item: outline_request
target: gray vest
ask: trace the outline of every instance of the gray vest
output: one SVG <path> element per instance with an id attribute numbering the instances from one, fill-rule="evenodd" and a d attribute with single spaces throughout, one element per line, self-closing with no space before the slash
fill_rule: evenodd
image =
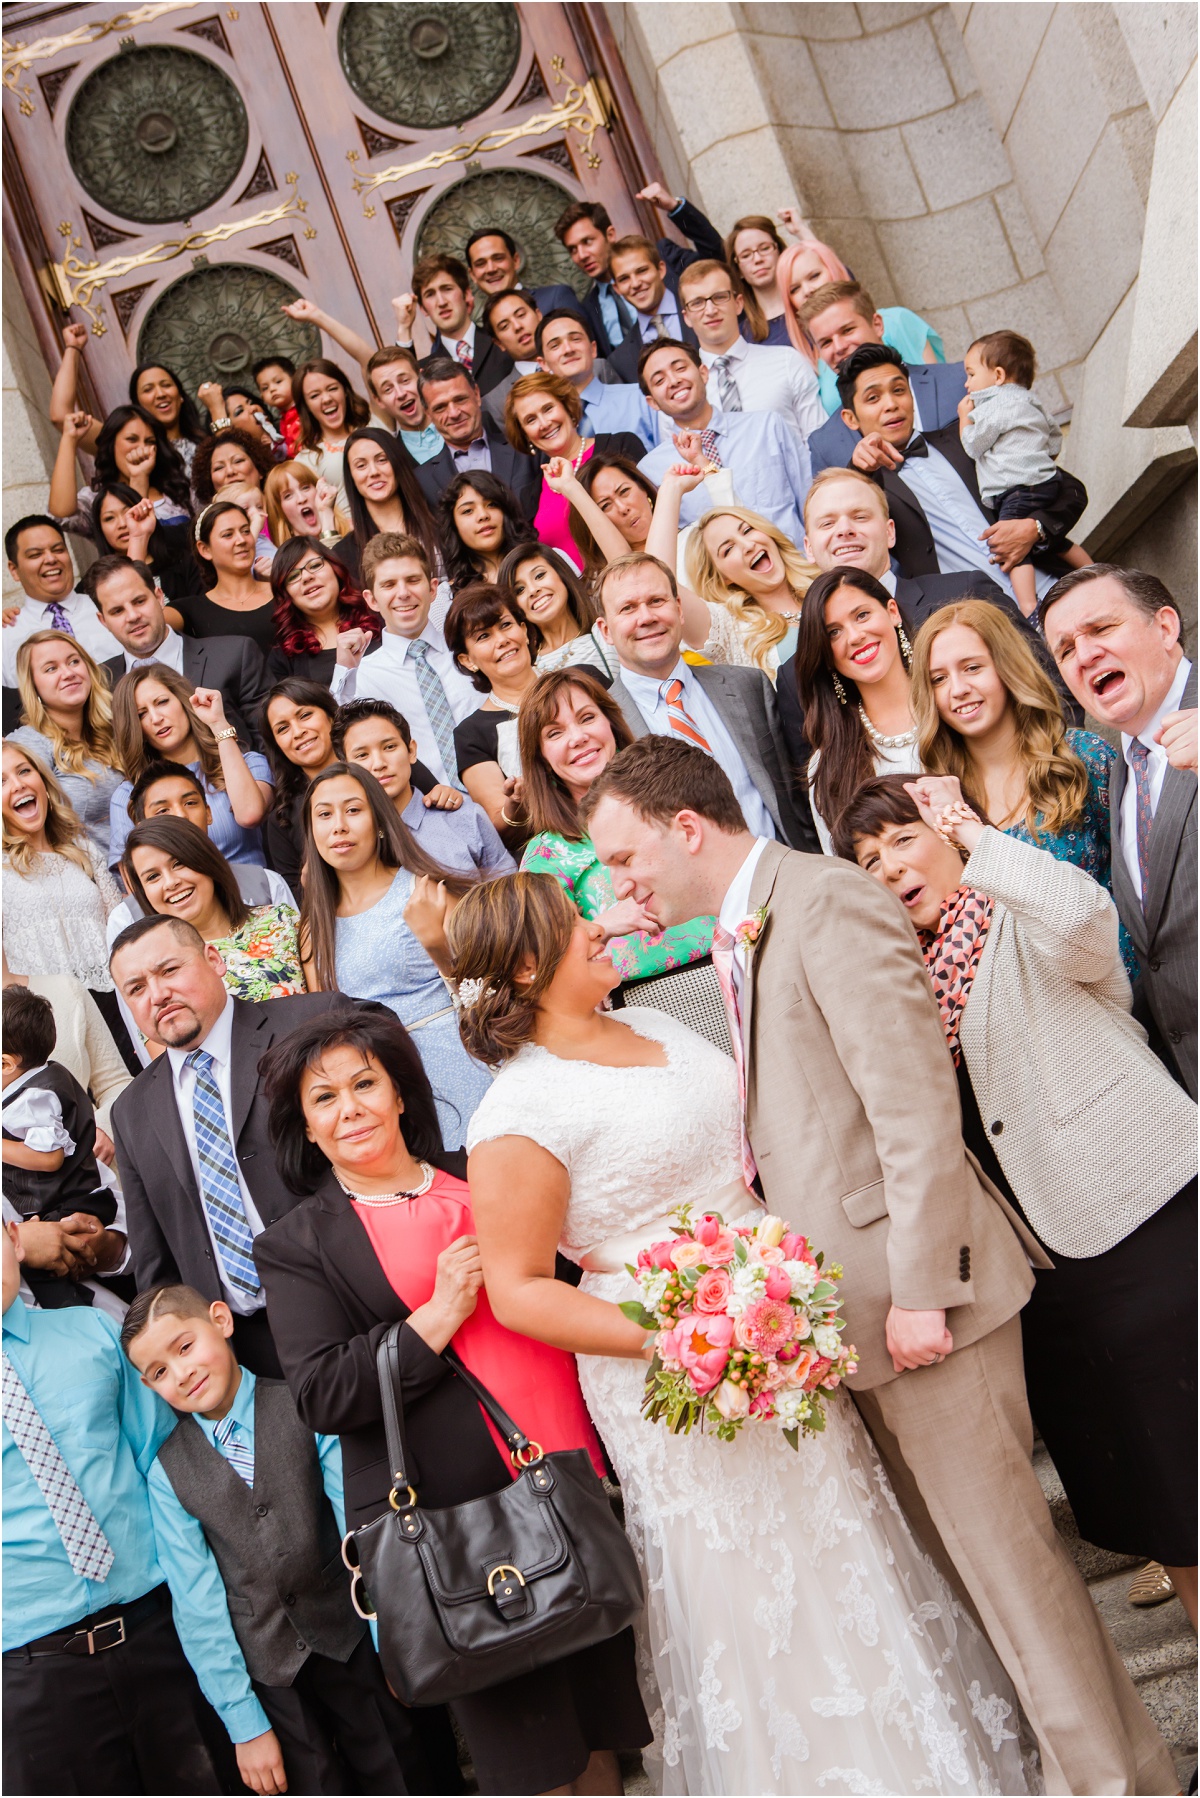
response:
<path id="1" fill-rule="evenodd" d="M 315 1438 L 299 1419 L 290 1392 L 284 1382 L 258 1378 L 254 1398 L 255 1474 L 250 1489 L 190 1416 L 182 1418 L 159 1452 L 159 1459 L 182 1506 L 201 1523 L 225 1585 L 232 1626 L 252 1678 L 269 1686 L 289 1686 L 312 1651 L 344 1664 L 366 1632 L 350 1601 L 350 1577 L 342 1562 L 336 1521 L 323 1487 Z"/>

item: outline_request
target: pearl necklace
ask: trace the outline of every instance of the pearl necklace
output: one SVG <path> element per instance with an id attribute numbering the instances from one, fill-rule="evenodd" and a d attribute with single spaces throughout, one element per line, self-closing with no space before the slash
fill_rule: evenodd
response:
<path id="1" fill-rule="evenodd" d="M 421 1196 L 430 1189 L 435 1175 L 435 1169 L 423 1160 L 420 1165 L 424 1171 L 424 1176 L 420 1185 L 412 1189 L 377 1195 L 365 1195 L 354 1192 L 339 1180 L 342 1190 L 356 1203 L 369 1208 L 382 1208 L 405 1202 L 416 1197 Z"/>
<path id="2" fill-rule="evenodd" d="M 878 731 L 869 718 L 864 708 L 860 703 L 858 710 L 861 722 L 869 737 L 877 748 L 886 749 L 898 749 L 912 747 L 917 739 L 917 729 L 915 725 L 909 732 L 899 735 L 885 735 Z"/>

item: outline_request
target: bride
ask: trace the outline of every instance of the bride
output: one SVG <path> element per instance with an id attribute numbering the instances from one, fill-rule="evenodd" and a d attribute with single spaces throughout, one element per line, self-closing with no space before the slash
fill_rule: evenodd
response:
<path id="1" fill-rule="evenodd" d="M 489 1299 L 505 1326 L 577 1353 L 582 1390 L 621 1482 L 628 1528 L 642 1567 L 648 1602 L 639 1648 L 662 1790 L 672 1793 L 1024 1793 L 1030 1789 L 1019 1746 L 1016 1700 L 994 1654 L 913 1538 L 850 1399 L 833 1396 L 826 1432 L 792 1449 L 777 1430 L 747 1426 L 731 1445 L 698 1433 L 677 1437 L 639 1415 L 650 1339 L 617 1308 L 635 1292 L 625 1268 L 641 1247 L 669 1235 L 668 1213 L 683 1201 L 738 1221 L 762 1209 L 741 1181 L 738 1087 L 733 1061 L 674 1019 L 650 1009 L 596 1010 L 618 981 L 598 926 L 582 921 L 553 876 L 520 874 L 471 890 L 456 908 L 447 933 L 464 996 L 461 1030 L 469 1052 L 501 1070 L 468 1128 L 469 1177 Z M 558 1247 L 585 1270 L 578 1289 L 554 1277 Z"/>

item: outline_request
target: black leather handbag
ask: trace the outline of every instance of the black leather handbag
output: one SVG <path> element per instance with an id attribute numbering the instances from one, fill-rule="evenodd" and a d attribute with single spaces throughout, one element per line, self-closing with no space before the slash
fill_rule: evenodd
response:
<path id="1" fill-rule="evenodd" d="M 543 1454 L 450 1349 L 443 1355 L 480 1403 L 505 1441 L 518 1477 L 504 1489 L 455 1506 L 425 1510 L 409 1482 L 396 1323 L 381 1341 L 377 1355 L 392 1483 L 388 1511 L 345 1537 L 342 1551 L 359 1615 L 377 1620 L 379 1653 L 387 1680 L 398 1697 L 408 1705 L 435 1705 L 496 1685 L 617 1634 L 639 1614 L 644 1600 L 637 1561 L 584 1448 Z"/>

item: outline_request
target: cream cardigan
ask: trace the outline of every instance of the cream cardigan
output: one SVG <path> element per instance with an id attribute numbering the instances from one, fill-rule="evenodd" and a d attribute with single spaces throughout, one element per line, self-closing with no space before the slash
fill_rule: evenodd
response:
<path id="1" fill-rule="evenodd" d="M 960 1042 L 984 1127 L 1030 1224 L 1050 1249 L 1077 1259 L 1098 1255 L 1121 1241 L 1179 1191 L 1196 1172 L 1196 1107 L 1148 1046 L 1144 1030 L 1131 1016 L 1131 992 L 1119 953 L 1117 911 L 1108 893 L 1077 866 L 988 827 L 966 865 L 964 881 L 994 900 L 994 916 L 960 1023 Z"/>

